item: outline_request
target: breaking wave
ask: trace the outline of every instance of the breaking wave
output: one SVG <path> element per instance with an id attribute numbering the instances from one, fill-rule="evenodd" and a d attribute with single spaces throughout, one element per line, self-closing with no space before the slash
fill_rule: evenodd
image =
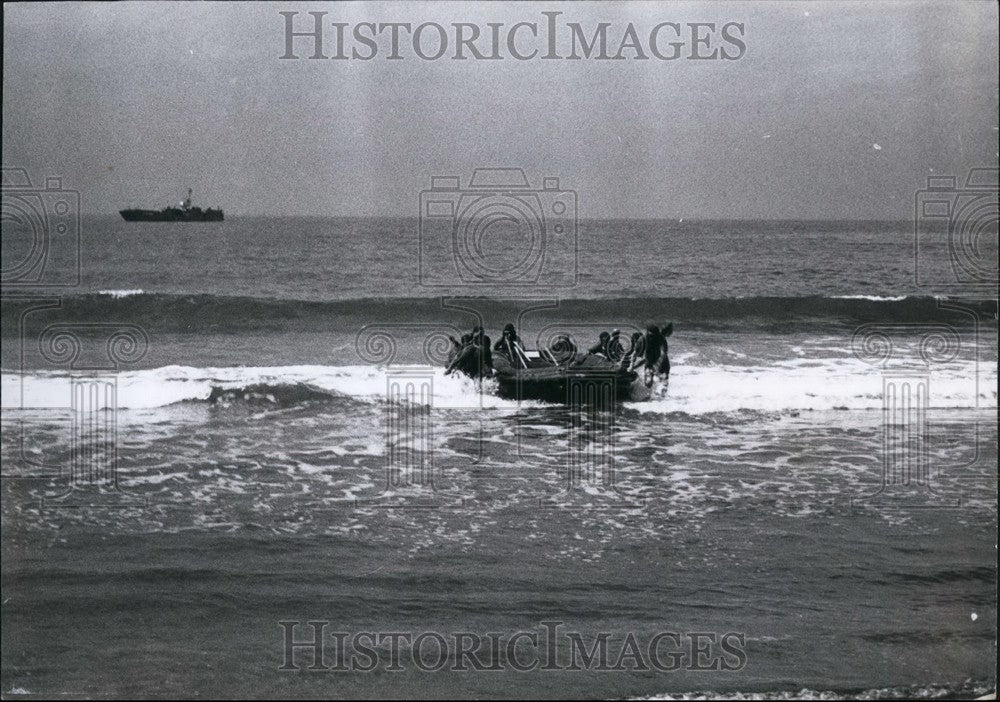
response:
<path id="1" fill-rule="evenodd" d="M 119 408 L 153 408 L 185 402 L 202 402 L 216 405 L 253 404 L 280 407 L 321 402 L 346 401 L 377 403 L 384 401 L 392 383 L 409 382 L 426 389 L 428 401 L 434 408 L 482 410 L 540 405 L 503 399 L 494 394 L 495 388 L 489 380 L 480 389 L 469 378 L 444 374 L 444 368 L 431 366 L 305 365 L 299 366 L 207 368 L 172 366 L 118 373 L 117 380 L 117 404 Z M 625 406 L 641 413 L 673 413 L 699 414 L 748 410 L 770 412 L 822 410 L 873 410 L 882 408 L 883 378 L 881 370 L 853 357 L 822 359 L 792 359 L 763 366 L 733 365 L 677 365 L 668 384 L 657 383 L 650 392 L 636 382 L 631 399 Z M 968 362 L 957 361 L 935 370 L 930 408 L 996 408 L 996 366 L 978 369 L 982 377 L 977 381 L 975 368 Z M 60 408 L 68 406 L 71 376 L 64 372 L 40 371 L 23 373 L 2 373 L 4 408 Z"/>

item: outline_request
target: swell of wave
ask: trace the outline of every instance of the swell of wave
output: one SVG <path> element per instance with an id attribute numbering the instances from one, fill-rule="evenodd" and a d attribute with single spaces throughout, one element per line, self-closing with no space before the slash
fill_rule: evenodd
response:
<path id="1" fill-rule="evenodd" d="M 442 298 L 367 298 L 320 301 L 252 297 L 154 293 L 131 290 L 63 297 L 59 316 L 82 321 L 106 319 L 155 327 L 160 332 L 190 333 L 283 330 L 327 329 L 341 321 L 355 328 L 374 322 L 467 323 L 468 313 L 442 302 Z M 565 321 L 637 322 L 676 320 L 688 326 L 714 326 L 738 322 L 741 327 L 787 325 L 790 320 L 826 323 L 875 321 L 886 322 L 949 321 L 959 324 L 969 324 L 969 311 L 987 320 L 996 317 L 996 301 L 989 300 L 950 301 L 928 296 L 884 297 L 851 295 L 839 296 L 717 298 L 665 297 L 560 300 L 554 308 L 531 311 L 531 319 Z M 464 306 L 479 308 L 500 320 L 515 319 L 528 303 L 483 299 L 480 306 L 473 300 Z M 6 333 L 15 331 L 18 320 L 17 310 L 5 308 L 1 318 Z M 965 312 L 954 309 L 959 304 Z"/>
<path id="2" fill-rule="evenodd" d="M 206 401 L 210 404 L 224 406 L 243 404 L 251 406 L 270 406 L 284 408 L 300 405 L 318 403 L 327 403 L 343 399 L 344 395 L 306 383 L 281 383 L 277 384 L 256 383 L 245 386 L 231 387 L 213 385 Z"/>

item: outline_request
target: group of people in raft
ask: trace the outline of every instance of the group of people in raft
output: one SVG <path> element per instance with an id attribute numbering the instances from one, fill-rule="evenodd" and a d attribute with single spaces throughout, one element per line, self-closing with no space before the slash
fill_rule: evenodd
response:
<path id="1" fill-rule="evenodd" d="M 571 340 L 567 336 L 558 337 L 546 354 L 554 364 L 568 363 L 572 365 L 582 364 L 590 354 L 616 364 L 623 369 L 636 372 L 643 367 L 646 385 L 650 386 L 656 376 L 669 377 L 670 367 L 667 338 L 672 334 L 674 324 L 668 323 L 661 327 L 649 325 L 644 332 L 635 331 L 628 340 L 622 338 L 620 330 L 602 331 L 597 342 L 583 355 L 578 354 Z M 478 326 L 458 339 L 448 336 L 453 346 L 445 375 L 458 370 L 473 378 L 490 377 L 494 374 L 493 352 L 500 354 L 514 369 L 529 368 L 529 362 L 513 323 L 504 327 L 501 339 L 494 344 L 482 327 Z"/>

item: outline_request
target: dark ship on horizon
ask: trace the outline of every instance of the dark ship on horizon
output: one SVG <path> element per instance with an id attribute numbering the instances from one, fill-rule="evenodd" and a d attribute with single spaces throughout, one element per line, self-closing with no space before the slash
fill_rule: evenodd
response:
<path id="1" fill-rule="evenodd" d="M 160 210 L 132 209 L 119 210 L 122 217 L 126 222 L 200 222 L 223 221 L 224 217 L 222 209 L 192 207 L 192 191 L 189 187 L 187 197 L 177 206 L 169 206 Z"/>

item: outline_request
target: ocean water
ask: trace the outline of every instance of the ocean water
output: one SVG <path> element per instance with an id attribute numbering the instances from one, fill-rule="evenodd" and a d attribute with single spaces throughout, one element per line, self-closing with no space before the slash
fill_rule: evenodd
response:
<path id="1" fill-rule="evenodd" d="M 413 219 L 240 219 L 202 225 L 131 224 L 94 216 L 82 220 L 79 269 L 70 255 L 48 261 L 50 275 L 75 285 L 48 291 L 5 287 L 2 314 L 3 695 L 20 696 L 474 697 L 703 698 L 713 692 L 741 699 L 975 697 L 996 689 L 997 307 L 989 288 L 922 285 L 919 266 L 950 260 L 947 239 L 918 243 L 908 223 L 587 221 L 527 286 L 465 278 L 439 288 L 442 264 Z M 692 669 L 691 658 L 674 671 L 627 665 L 618 670 L 456 670 L 454 650 L 443 670 L 427 673 L 411 664 L 406 644 L 403 670 L 309 671 L 309 651 L 295 652 L 300 670 L 287 670 L 283 622 L 298 622 L 296 641 L 311 637 L 306 621 L 328 621 L 327 631 L 363 632 L 545 634 L 547 621 L 592 643 L 606 633 L 613 653 L 633 634 L 644 646 L 660 632 L 738 636 L 745 659 L 736 669 Z M 671 378 L 610 407 L 501 400 L 493 387 L 442 374 L 447 337 L 482 323 L 494 338 L 509 320 L 532 348 L 562 332 L 588 344 L 603 330 L 673 321 Z M 494 271 L 519 265 L 518 252 L 492 242 L 482 254 Z M 4 262 L 31 254 L 30 244 L 4 233 Z M 995 239 L 977 252 L 996 259 Z"/>

